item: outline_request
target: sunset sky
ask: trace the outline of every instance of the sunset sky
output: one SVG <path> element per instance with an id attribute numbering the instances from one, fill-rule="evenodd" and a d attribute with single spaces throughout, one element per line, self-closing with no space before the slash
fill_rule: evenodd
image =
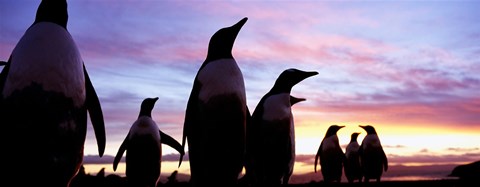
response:
<path id="1" fill-rule="evenodd" d="M 233 50 L 233 55 L 244 75 L 248 107 L 253 111 L 261 97 L 269 91 L 278 75 L 287 68 L 296 68 L 308 71 L 319 71 L 318 75 L 305 80 L 292 88 L 292 95 L 308 99 L 293 106 L 295 122 L 297 153 L 296 173 L 313 172 L 313 157 L 328 127 L 334 124 L 347 126 L 338 132 L 340 144 L 345 145 L 349 142 L 351 132 L 361 132 L 358 141 L 362 140 L 366 133 L 357 125 L 371 125 L 376 128 L 391 164 L 416 165 L 446 163 L 466 163 L 480 159 L 480 11 L 480 1 L 400 1 L 392 2 L 370 1 L 206 1 L 112 0 L 70 0 L 68 6 L 69 15 L 68 30 L 76 41 L 103 108 L 106 125 L 107 141 L 106 156 L 114 156 L 132 124 L 136 120 L 142 100 L 147 97 L 160 97 L 153 111 L 153 118 L 162 131 L 181 141 L 185 109 L 195 75 L 206 56 L 209 39 L 218 29 L 232 25 L 244 17 L 249 18 L 237 37 Z M 6 60 L 25 31 L 33 22 L 40 0 L 0 0 L 0 60 Z M 98 155 L 93 128 L 89 124 L 84 155 Z M 162 173 L 169 173 L 176 168 L 175 158 L 162 167 Z M 180 172 L 189 174 L 188 161 L 179 168 Z M 164 145 L 164 155 L 176 152 Z M 113 170 L 109 161 L 106 170 Z M 116 171 L 124 173 L 124 167 Z"/>

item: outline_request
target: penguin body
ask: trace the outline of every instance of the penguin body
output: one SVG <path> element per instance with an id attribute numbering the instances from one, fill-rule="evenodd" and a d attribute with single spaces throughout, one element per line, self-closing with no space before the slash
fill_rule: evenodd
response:
<path id="1" fill-rule="evenodd" d="M 364 138 L 360 147 L 359 152 L 361 163 L 363 173 L 362 174 L 364 178 L 364 182 L 368 183 L 370 179 L 375 179 L 379 183 L 384 170 L 385 171 L 389 170 L 388 169 L 388 161 L 385 153 L 383 149 L 379 138 L 373 126 L 368 125 L 366 126 L 359 126 L 366 130 L 368 134 Z"/>
<path id="2" fill-rule="evenodd" d="M 236 185 L 238 177 L 243 167 L 245 150 L 245 128 L 248 115 L 246 101 L 245 87 L 242 73 L 231 53 L 235 39 L 243 25 L 247 22 L 247 17 L 232 26 L 220 29 L 210 38 L 208 53 L 207 57 L 197 73 L 187 105 L 185 117 L 182 145 L 184 148 L 186 140 L 188 141 L 189 154 L 191 174 L 191 181 L 194 186 L 218 185 L 225 186 L 231 186 Z"/>
<path id="3" fill-rule="evenodd" d="M 283 180 L 282 184 L 288 184 L 290 178 L 293 173 L 294 166 L 296 153 L 295 150 L 295 136 L 294 119 L 292 114 L 290 125 L 290 135 L 291 139 L 290 140 L 291 147 L 290 151 L 291 150 L 290 154 L 292 159 L 290 159 L 288 165 L 288 169 L 283 178 Z M 307 100 L 304 98 L 299 98 L 292 96 L 290 96 L 290 105 L 292 106 L 295 104 Z"/>
<path id="4" fill-rule="evenodd" d="M 336 181 L 337 182 L 341 182 L 341 180 L 343 165 L 345 159 L 345 155 L 342 150 L 339 143 L 338 137 L 336 133 L 345 126 L 332 125 L 328 129 L 325 136 L 322 141 L 320 145 L 317 153 L 315 159 L 315 165 L 314 169 L 316 173 L 316 169 L 319 158 L 320 160 L 321 170 L 324 180 L 324 182 L 329 183 Z"/>
<path id="5" fill-rule="evenodd" d="M 114 160 L 113 167 L 116 171 L 117 166 L 125 151 L 126 151 L 126 175 L 129 186 L 144 187 L 156 187 L 159 181 L 161 169 L 162 148 L 162 144 L 166 144 L 177 150 L 183 156 L 184 152 L 180 144 L 170 136 L 160 131 L 157 125 L 153 120 L 151 116 L 151 112 L 158 98 L 147 98 L 142 102 L 141 109 L 138 119 L 132 125 L 127 136 L 121 145 Z"/>
<path id="6" fill-rule="evenodd" d="M 252 158 L 249 159 L 249 155 L 247 151 L 247 158 L 245 166 L 246 173 L 245 174 L 241 179 L 244 184 L 248 185 L 252 185 L 254 181 L 252 168 L 251 166 L 252 164 Z M 289 162 L 289 166 L 291 166 L 287 172 L 285 177 L 282 179 L 284 180 L 283 182 L 284 184 L 288 184 L 288 181 L 290 177 L 293 172 L 294 159 L 290 159 L 292 160 Z M 290 96 L 290 103 L 293 107 L 294 104 L 307 100 L 304 98 L 299 98 L 292 96 Z M 296 157 L 295 156 L 295 149 L 293 149 L 291 155 L 292 153 L 292 158 Z M 252 140 L 252 138 L 247 138 L 247 140 Z M 293 133 L 294 129 L 290 129 Z M 292 145 L 296 145 L 294 143 L 293 141 Z M 292 119 L 292 124 L 293 122 L 293 117 Z M 294 137 L 294 133 L 293 134 Z"/>
<path id="7" fill-rule="evenodd" d="M 357 138 L 360 133 L 352 133 L 350 143 L 347 145 L 345 153 L 346 160 L 344 164 L 344 169 L 345 175 L 349 183 L 353 183 L 355 180 L 359 180 L 359 182 L 361 181 L 362 177 L 362 173 L 360 165 L 359 152 L 360 145 L 357 141 Z"/>
<path id="8" fill-rule="evenodd" d="M 18 42 L 0 76 L 0 117 L 1 123 L 6 133 L 2 138 L 2 146 L 6 152 L 13 153 L 6 156 L 9 161 L 4 168 L 9 171 L 5 179 L 15 181 L 15 177 L 9 177 L 10 173 L 23 173 L 26 168 L 41 168 L 43 171 L 31 176 L 29 180 L 23 180 L 26 186 L 36 185 L 49 186 L 68 186 L 79 170 L 83 159 L 84 144 L 87 130 L 87 111 L 90 116 L 97 140 L 99 155 L 102 156 L 105 148 L 105 133 L 103 116 L 99 100 L 87 72 L 75 42 L 66 28 L 68 18 L 66 1 L 53 1 L 43 0 L 38 8 L 35 22 L 28 29 Z"/>
<path id="9" fill-rule="evenodd" d="M 292 68 L 285 70 L 280 74 L 271 90 L 263 96 L 252 115 L 251 122 L 247 127 L 247 160 L 249 167 L 246 171 L 250 178 L 254 186 L 278 186 L 281 184 L 287 184 L 293 171 L 295 156 L 295 136 L 293 120 L 293 116 L 291 110 L 291 98 L 290 93 L 293 86 L 305 79 L 311 76 L 318 74 L 317 72 L 308 72 Z"/>

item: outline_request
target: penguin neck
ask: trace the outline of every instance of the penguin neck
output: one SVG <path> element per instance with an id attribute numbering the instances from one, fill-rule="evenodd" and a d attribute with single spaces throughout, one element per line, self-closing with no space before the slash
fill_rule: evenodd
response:
<path id="1" fill-rule="evenodd" d="M 328 138 L 333 136 L 337 136 L 337 134 L 335 133 L 332 134 L 328 133 L 325 135 L 325 138 Z"/>
<path id="2" fill-rule="evenodd" d="M 141 110 L 138 117 L 139 118 L 143 116 L 150 117 L 151 119 L 151 110 Z"/>
<path id="3" fill-rule="evenodd" d="M 232 57 L 230 53 L 230 56 L 220 57 L 219 56 L 211 57 L 210 55 L 208 56 L 207 57 L 200 68 L 201 69 L 202 69 L 206 66 L 212 62 L 221 60 L 222 59 L 232 59 L 230 60 L 235 61 L 233 57 L 233 55 Z"/>
<path id="4" fill-rule="evenodd" d="M 358 139 L 355 138 L 351 139 L 350 143 L 357 142 L 357 140 Z"/>
<path id="5" fill-rule="evenodd" d="M 221 59 L 234 59 L 234 58 L 231 52 L 229 53 L 219 53 L 221 54 L 213 53 L 214 52 L 210 53 L 210 51 L 207 55 L 206 60 L 205 58 L 204 64 L 208 64 L 210 62 L 215 61 Z"/>
<path id="6" fill-rule="evenodd" d="M 292 87 L 279 84 L 280 83 L 276 83 L 272 88 L 270 91 L 270 93 L 275 94 L 282 93 L 286 93 L 290 94 L 292 89 Z"/>

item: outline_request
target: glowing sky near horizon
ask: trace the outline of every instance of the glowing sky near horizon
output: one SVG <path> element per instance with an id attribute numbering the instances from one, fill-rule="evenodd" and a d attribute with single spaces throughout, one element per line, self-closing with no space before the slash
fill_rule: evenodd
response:
<path id="1" fill-rule="evenodd" d="M 375 125 L 387 153 L 399 162 L 414 163 L 442 161 L 463 162 L 480 159 L 480 11 L 480 1 L 401 1 L 391 2 L 369 1 L 279 1 L 274 3 L 267 1 L 207 1 L 95 0 L 70 0 L 68 29 L 77 43 L 102 105 L 107 129 L 107 146 L 105 154 L 114 155 L 138 114 L 141 101 L 147 97 L 160 97 L 153 111 L 153 117 L 162 131 L 181 141 L 184 113 L 187 101 L 196 72 L 205 58 L 209 39 L 220 28 L 232 25 L 244 17 L 250 18 L 240 32 L 233 49 L 233 54 L 244 75 L 248 105 L 252 113 L 259 99 L 270 89 L 279 73 L 285 69 L 292 67 L 309 71 L 318 71 L 319 75 L 309 78 L 292 88 L 292 95 L 308 99 L 293 106 L 296 128 L 297 154 L 315 154 L 328 126 L 334 124 L 348 126 L 338 132 L 341 145 L 348 144 L 352 132 L 361 132 L 359 142 L 366 133 L 357 125 Z M 0 0 L 0 60 L 6 60 L 26 29 L 33 23 L 36 9 L 41 0 Z M 97 155 L 97 149 L 92 126 L 88 128 L 85 155 Z M 165 148 L 164 154 L 174 153 L 173 149 Z"/>

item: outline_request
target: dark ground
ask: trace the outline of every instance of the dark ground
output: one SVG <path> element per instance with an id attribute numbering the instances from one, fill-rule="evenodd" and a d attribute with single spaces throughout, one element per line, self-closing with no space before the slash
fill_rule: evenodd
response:
<path id="1" fill-rule="evenodd" d="M 304 184 L 291 184 L 286 187 L 351 187 L 417 187 L 480 187 L 480 181 L 462 181 L 454 179 L 445 179 L 443 180 L 436 180 L 414 181 L 383 181 L 379 183 L 373 182 L 368 184 L 362 183 L 353 183 L 355 184 L 341 183 L 331 184 L 329 185 L 322 182 L 312 182 Z M 71 187 L 127 187 L 126 178 L 117 175 L 99 176 L 83 175 L 85 176 L 77 176 L 72 182 Z M 190 184 L 187 182 L 181 182 L 171 181 L 169 182 L 159 183 L 158 187 L 190 187 Z M 237 187 L 243 187 L 242 185 Z"/>

